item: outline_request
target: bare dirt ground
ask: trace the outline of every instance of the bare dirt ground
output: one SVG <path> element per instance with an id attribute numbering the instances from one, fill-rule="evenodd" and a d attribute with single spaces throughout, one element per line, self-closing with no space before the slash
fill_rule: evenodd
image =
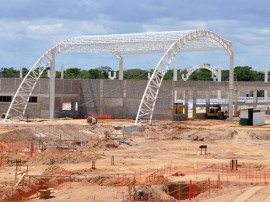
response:
<path id="1" fill-rule="evenodd" d="M 237 119 L 232 122 L 216 120 L 190 120 L 185 122 L 157 121 L 152 125 L 133 126 L 133 120 L 111 120 L 93 125 L 87 124 L 86 120 L 37 120 L 27 123 L 0 125 L 0 155 L 2 163 L 0 173 L 0 201 L 42 201 L 38 195 L 38 189 L 54 188 L 48 201 L 125 201 L 136 200 L 145 201 L 150 198 L 154 201 L 166 200 L 171 201 L 188 201 L 188 196 L 194 201 L 208 202 L 213 201 L 252 201 L 263 202 L 270 201 L 270 159 L 269 147 L 270 133 L 270 118 L 266 118 L 266 124 L 262 126 L 239 126 Z M 28 165 L 28 174 L 24 183 L 14 186 L 19 181 L 21 174 L 15 179 L 16 159 L 21 162 L 17 168 L 18 172 L 24 172 Z M 238 167 L 231 170 L 231 159 L 237 160 Z M 199 146 L 207 144 L 207 151 L 200 151 Z M 42 144 L 46 145 L 46 150 L 41 149 Z M 41 180 L 34 176 L 42 176 Z M 31 180 L 28 176 L 32 176 Z"/>

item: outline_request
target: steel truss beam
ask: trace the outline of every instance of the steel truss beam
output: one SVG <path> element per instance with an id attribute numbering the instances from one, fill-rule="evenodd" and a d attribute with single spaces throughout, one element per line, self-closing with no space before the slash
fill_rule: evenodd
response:
<path id="1" fill-rule="evenodd" d="M 29 71 L 26 75 L 22 81 L 15 94 L 9 107 L 3 122 L 6 122 L 9 115 L 12 115 L 12 117 L 17 117 L 21 121 L 24 117 L 29 100 L 36 85 L 40 77 L 45 70 L 50 67 L 50 65 L 52 57 L 52 50 L 54 49 L 51 49 L 44 54 L 43 54 Z"/>
<path id="2" fill-rule="evenodd" d="M 135 124 L 137 124 L 144 119 L 149 119 L 149 124 L 152 124 L 152 118 L 157 98 L 159 90 L 165 74 L 167 70 L 169 65 L 177 53 L 193 46 L 197 47 L 196 42 L 199 42 L 200 46 L 205 41 L 207 45 L 211 42 L 212 44 L 208 48 L 214 47 L 218 46 L 221 49 L 226 50 L 230 57 L 231 64 L 230 67 L 230 78 L 229 87 L 231 99 L 231 102 L 229 102 L 229 114 L 232 119 L 232 111 L 233 107 L 232 104 L 233 82 L 232 76 L 234 71 L 233 66 L 233 52 L 231 49 L 231 43 L 223 39 L 215 33 L 208 31 L 192 31 L 178 38 L 169 48 L 162 57 L 156 66 L 152 75 L 148 83 L 139 106 L 138 112 L 136 117 Z"/>
<path id="3" fill-rule="evenodd" d="M 153 112 L 159 89 L 168 66 L 176 53 L 180 51 L 197 51 L 220 50 L 224 49 L 231 53 L 231 64 L 233 64 L 233 54 L 230 48 L 232 43 L 223 39 L 214 33 L 207 31 L 195 31 L 187 30 L 185 31 L 159 32 L 143 33 L 110 35 L 88 36 L 73 37 L 60 43 L 43 54 L 32 67 L 22 81 L 14 96 L 6 114 L 6 118 L 4 120 L 6 123 L 8 115 L 17 116 L 23 119 L 27 106 L 28 102 L 36 84 L 45 69 L 54 64 L 54 59 L 57 54 L 64 52 L 110 52 L 122 63 L 122 56 L 130 54 L 161 53 L 166 51 L 156 67 L 155 70 L 150 79 L 141 102 L 136 120 L 137 124 L 138 119 L 149 116 L 151 121 Z"/>
<path id="4" fill-rule="evenodd" d="M 187 73 L 185 77 L 183 73 L 182 75 L 182 79 L 185 81 L 189 80 L 188 79 L 191 75 L 191 74 L 200 69 L 204 69 L 209 70 L 212 74 L 212 78 L 217 78 L 218 76 L 218 72 L 211 67 L 211 66 L 203 64 L 204 65 L 200 65 L 192 67 L 187 70 Z"/>

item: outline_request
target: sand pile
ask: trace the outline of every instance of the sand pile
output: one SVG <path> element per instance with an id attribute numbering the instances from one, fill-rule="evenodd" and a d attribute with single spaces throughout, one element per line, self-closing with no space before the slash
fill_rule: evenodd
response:
<path id="1" fill-rule="evenodd" d="M 48 148 L 43 152 L 39 154 L 33 158 L 28 161 L 28 164 L 40 165 L 49 165 L 56 164 L 73 163 L 88 162 L 92 159 L 90 157 L 78 151 L 72 152 L 68 151 L 64 151 L 56 148 Z"/>

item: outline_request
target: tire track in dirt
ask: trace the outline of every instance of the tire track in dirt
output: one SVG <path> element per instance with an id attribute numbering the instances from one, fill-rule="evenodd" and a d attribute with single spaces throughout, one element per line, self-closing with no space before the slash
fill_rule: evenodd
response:
<path id="1" fill-rule="evenodd" d="M 262 189 L 266 188 L 270 188 L 269 187 L 263 186 L 255 186 L 257 187 L 253 187 L 248 189 L 242 194 L 232 201 L 235 202 L 245 202 L 249 201 L 250 198 L 255 195 Z M 259 202 L 258 200 L 257 202 Z"/>

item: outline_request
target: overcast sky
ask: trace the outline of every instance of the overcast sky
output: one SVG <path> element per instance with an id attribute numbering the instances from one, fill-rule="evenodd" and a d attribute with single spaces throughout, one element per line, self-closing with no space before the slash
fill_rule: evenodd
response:
<path id="1" fill-rule="evenodd" d="M 73 36 L 130 33 L 157 31 L 196 30 L 208 30 L 216 32 L 222 37 L 232 42 L 235 55 L 235 66 L 252 66 L 254 70 L 262 71 L 266 65 L 270 66 L 270 0 L 259 0 L 255 1 L 249 0 L 0 0 L 0 67 L 12 67 L 19 68 L 20 64 L 28 68 L 32 66 L 43 53 L 60 42 Z M 104 65 L 117 69 L 118 63 L 111 54 L 76 54 L 60 54 L 57 58 L 57 69 L 63 64 L 66 68 L 77 67 L 84 69 L 95 68 Z M 225 51 L 206 53 L 202 52 L 178 54 L 175 62 L 181 69 L 209 62 L 214 68 L 221 63 L 223 69 L 228 69 L 230 59 Z M 137 68 L 152 69 L 157 64 L 161 55 L 141 55 L 124 57 L 125 69 Z"/>

